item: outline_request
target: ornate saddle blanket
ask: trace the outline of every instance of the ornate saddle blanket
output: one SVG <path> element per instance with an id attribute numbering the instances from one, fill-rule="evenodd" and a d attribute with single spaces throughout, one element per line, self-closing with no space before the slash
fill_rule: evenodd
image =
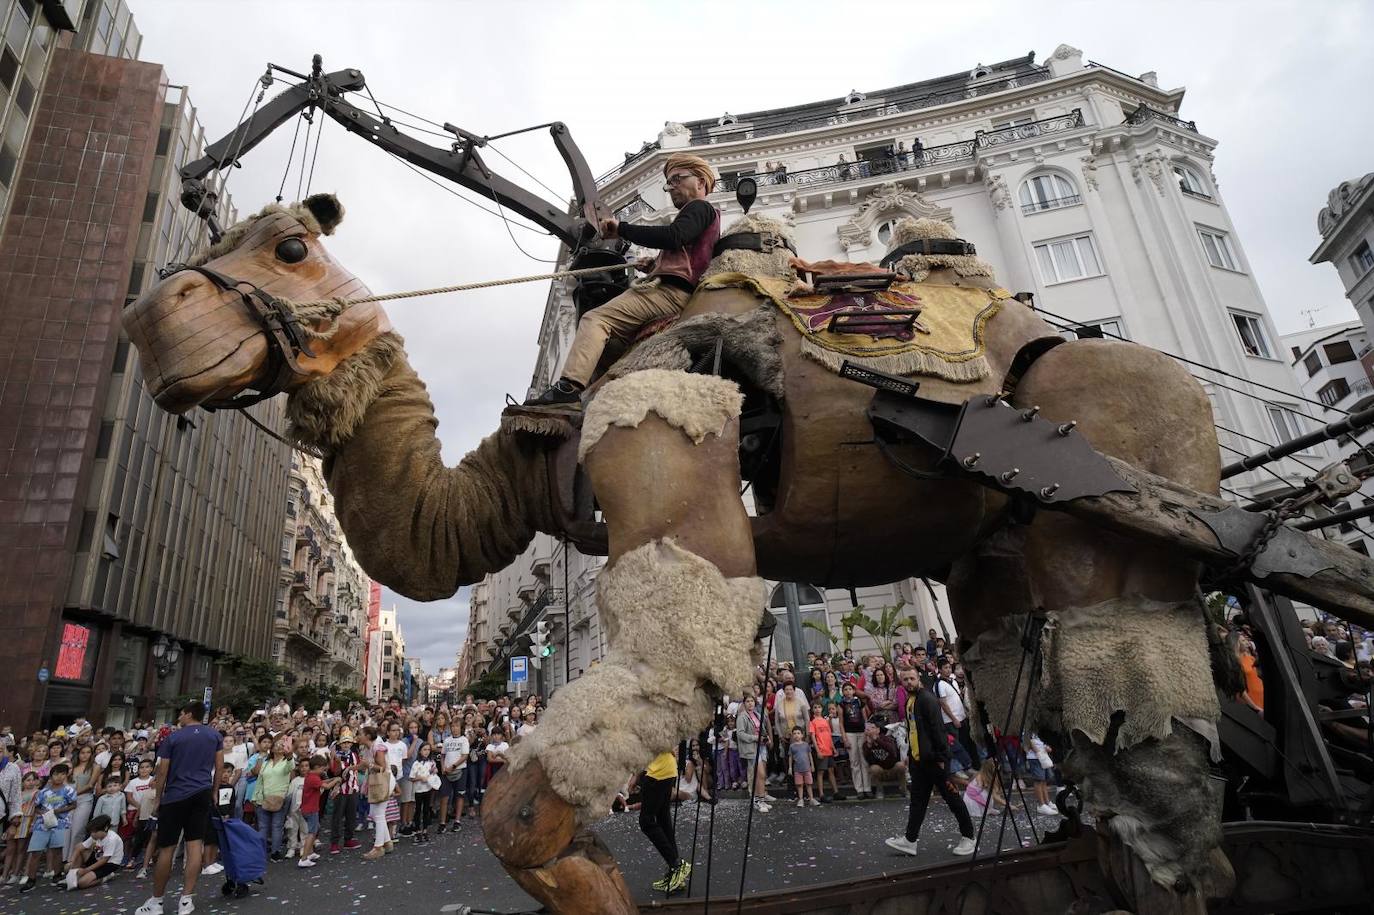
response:
<path id="1" fill-rule="evenodd" d="M 991 372 L 986 356 L 986 326 L 1011 296 L 1006 290 L 921 283 L 893 283 L 887 290 L 816 295 L 808 291 L 789 294 L 786 281 L 759 280 L 740 274 L 720 274 L 704 280 L 702 287 L 746 286 L 769 300 L 786 315 L 802 336 L 802 353 L 837 373 L 845 360 L 893 374 L 934 376 L 957 383 L 981 381 Z"/>

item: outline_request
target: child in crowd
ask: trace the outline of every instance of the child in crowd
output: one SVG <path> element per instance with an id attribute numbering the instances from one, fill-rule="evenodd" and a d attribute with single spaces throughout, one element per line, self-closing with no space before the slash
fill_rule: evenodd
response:
<path id="1" fill-rule="evenodd" d="M 413 834 L 417 844 L 430 842 L 429 828 L 433 818 L 432 789 L 431 779 L 437 777 L 432 744 L 425 742 L 420 745 L 417 756 L 412 763 L 409 777 L 413 786 L 415 810 L 414 815 L 416 830 Z"/>
<path id="2" fill-rule="evenodd" d="M 96 799 L 92 812 L 93 817 L 102 815 L 108 817 L 114 830 L 123 822 L 128 805 L 123 790 L 123 772 L 110 772 L 104 777 L 99 795 Z M 121 863 L 124 858 L 121 851 Z"/>
<path id="3" fill-rule="evenodd" d="M 30 891 L 37 886 L 39 858 L 46 854 L 47 870 L 52 873 L 53 885 L 60 885 L 62 881 L 59 871 L 70 825 L 70 812 L 77 807 L 77 793 L 74 787 L 65 782 L 71 768 L 65 763 L 57 763 L 49 769 L 48 784 L 37 792 L 34 810 L 34 826 L 28 842 L 28 863 L 26 877 L 18 884 L 21 894 Z"/>
<path id="4" fill-rule="evenodd" d="M 40 779 L 36 772 L 24 772 L 22 777 L 20 803 L 18 811 L 10 820 L 6 835 L 4 881 L 6 885 L 15 885 L 21 883 L 28 843 L 32 831 Z"/>
<path id="5" fill-rule="evenodd" d="M 146 877 L 146 862 L 153 859 L 156 849 L 155 834 L 157 801 L 152 778 L 153 762 L 147 758 L 138 761 L 138 775 L 129 781 L 124 790 L 130 806 L 135 810 L 136 822 L 129 859 L 125 866 L 129 868 L 139 867 L 139 879 Z"/>
<path id="6" fill-rule="evenodd" d="M 1030 733 L 1027 738 L 1026 777 L 1031 784 L 1038 807 L 1038 812 L 1047 816 L 1058 816 L 1058 809 L 1050 800 L 1049 783 L 1052 779 L 1053 765 L 1048 746 L 1034 733 Z"/>
<path id="7" fill-rule="evenodd" d="M 813 717 L 809 724 L 812 741 L 816 749 L 816 788 L 822 802 L 828 802 L 839 793 L 836 774 L 833 767 L 834 755 L 834 739 L 830 722 L 820 704 L 816 703 L 812 707 Z M 828 796 L 825 792 L 825 781 L 828 775 L 831 786 L 831 792 Z"/>
<path id="8" fill-rule="evenodd" d="M 819 802 L 816 798 L 813 782 L 812 747 L 801 727 L 797 726 L 792 729 L 791 735 L 789 767 L 798 794 L 797 807 L 805 807 L 808 800 L 812 806 L 819 806 Z"/>
<path id="9" fill-rule="evenodd" d="M 301 815 L 302 790 L 306 774 L 309 770 L 309 761 L 301 758 L 296 764 L 294 775 L 288 785 L 287 793 L 288 797 L 287 804 L 289 811 L 286 817 L 284 826 L 286 847 L 285 854 L 287 858 L 294 857 L 300 852 L 304 837 L 304 821 Z"/>
<path id="10" fill-rule="evenodd" d="M 968 783 L 963 792 L 964 803 L 971 817 L 979 820 L 987 810 L 990 799 L 995 809 L 1005 806 L 1005 799 L 1001 786 L 996 777 L 998 764 L 995 759 L 987 759 L 982 765 L 976 774 Z"/>
<path id="11" fill-rule="evenodd" d="M 87 825 L 88 837 L 79 843 L 74 851 L 71 865 L 66 875 L 65 885 L 68 890 L 89 888 L 112 877 L 119 870 L 123 860 L 123 842 L 112 827 L 108 816 L 102 814 L 93 816 Z"/>
<path id="12" fill-rule="evenodd" d="M 828 719 L 830 726 L 832 738 L 832 745 L 835 752 L 832 762 L 832 769 L 840 769 L 847 772 L 848 752 L 843 737 L 843 721 L 841 715 L 841 709 L 838 701 L 828 703 Z"/>
<path id="13" fill-rule="evenodd" d="M 233 816 L 235 800 L 235 787 L 238 780 L 238 770 L 233 762 L 224 762 L 219 773 L 212 798 L 212 815 L 224 820 Z M 212 822 L 205 833 L 201 874 L 205 876 L 214 876 L 223 872 L 224 866 L 219 860 L 219 831 Z"/>
<path id="14" fill-rule="evenodd" d="M 329 760 L 323 756 L 314 756 L 306 763 L 307 771 L 303 779 L 299 807 L 303 836 L 298 867 L 306 868 L 315 866 L 320 856 L 314 850 L 319 830 L 322 793 L 338 783 L 338 778 L 325 780 L 324 775 Z"/>

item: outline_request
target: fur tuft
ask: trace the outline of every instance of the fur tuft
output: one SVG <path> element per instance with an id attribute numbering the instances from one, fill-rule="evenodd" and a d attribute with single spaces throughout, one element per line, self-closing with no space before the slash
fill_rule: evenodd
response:
<path id="1" fill-rule="evenodd" d="M 387 333 L 370 342 L 361 350 L 343 361 L 329 374 L 306 383 L 289 396 L 287 405 L 288 435 L 298 443 L 327 451 L 336 449 L 349 440 L 362 422 L 368 408 L 382 390 L 384 380 L 397 357 L 403 353 L 403 339 L 395 333 Z"/>
<path id="2" fill-rule="evenodd" d="M 647 369 L 609 382 L 597 390 L 585 413 L 578 455 L 579 462 L 596 445 L 610 426 L 636 428 L 651 411 L 698 443 L 708 435 L 720 435 L 730 421 L 739 415 L 744 397 L 735 383 L 719 377 L 658 369 Z"/>
<path id="3" fill-rule="evenodd" d="M 522 412 L 515 412 L 509 409 L 501 415 L 500 425 L 504 432 L 525 434 L 534 436 L 565 440 L 573 435 L 573 426 L 567 417 L 550 414 L 546 415 L 536 415 L 532 411 Z"/>
<path id="4" fill-rule="evenodd" d="M 602 818 L 632 773 L 644 768 L 657 754 L 670 750 L 682 739 L 708 726 L 716 697 L 721 693 L 737 695 L 753 678 L 752 648 L 766 600 L 766 585 L 758 577 L 726 579 L 715 565 L 668 540 L 657 540 L 622 556 L 598 576 L 598 600 L 611 648 L 603 662 L 555 693 L 545 723 L 514 747 L 509 757 L 513 770 L 536 758 L 541 762 L 556 793 L 577 807 L 582 823 Z"/>
<path id="5" fill-rule="evenodd" d="M 923 282 L 934 268 L 951 268 L 960 276 L 972 277 L 977 276 L 994 277 L 994 271 L 990 264 L 975 255 L 905 255 L 895 263 L 893 270 L 915 282 Z M 925 239 L 958 239 L 953 227 L 943 221 L 927 218 L 901 220 L 894 228 L 889 247 L 890 251 L 910 242 Z"/>
<path id="6" fill-rule="evenodd" d="M 722 342 L 722 360 L 742 373 L 755 385 L 780 400 L 784 399 L 783 368 L 780 352 L 782 337 L 777 327 L 774 309 L 765 305 L 746 313 L 737 315 L 717 313 L 701 314 L 678 322 L 635 347 L 607 371 L 607 378 L 618 378 L 649 369 L 686 371 L 701 354 L 713 349 L 717 340 Z"/>
<path id="7" fill-rule="evenodd" d="M 285 213 L 300 221 L 308 233 L 316 235 L 329 235 L 343 216 L 343 206 L 331 195 L 315 195 L 315 197 L 329 197 L 338 208 L 333 222 L 325 227 L 307 205 L 313 198 L 304 203 L 296 203 L 286 206 L 275 203 L 268 204 L 255 214 L 239 221 L 224 231 L 220 241 L 196 253 L 186 261 L 188 266 L 201 266 L 234 250 L 251 231 L 256 222 L 263 217 L 279 213 Z M 316 202 L 317 208 L 324 205 Z"/>
<path id="8" fill-rule="evenodd" d="M 792 254 L 786 247 L 779 247 L 769 252 L 760 252 L 744 250 L 727 250 L 713 258 L 702 278 L 725 273 L 739 273 L 758 278 L 776 278 L 796 282 L 796 272 L 791 264 Z M 795 247 L 795 240 L 791 225 L 780 219 L 755 214 L 743 216 L 728 227 L 721 236 L 751 232 L 770 233 L 785 239 Z"/>

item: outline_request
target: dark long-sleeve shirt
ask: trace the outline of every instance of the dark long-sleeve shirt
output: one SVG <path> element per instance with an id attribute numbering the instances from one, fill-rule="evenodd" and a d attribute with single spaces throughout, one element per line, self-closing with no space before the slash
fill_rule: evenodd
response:
<path id="1" fill-rule="evenodd" d="M 704 200 L 693 200 L 686 204 L 668 226 L 639 225 L 622 222 L 619 226 L 619 237 L 639 246 L 663 250 L 685 247 L 695 240 L 708 228 L 715 217 L 714 208 Z"/>
<path id="2" fill-rule="evenodd" d="M 922 688 L 908 698 L 905 713 L 909 739 L 908 751 L 913 759 L 923 762 L 944 762 L 949 754 L 947 741 L 943 727 L 939 702 L 929 688 Z"/>

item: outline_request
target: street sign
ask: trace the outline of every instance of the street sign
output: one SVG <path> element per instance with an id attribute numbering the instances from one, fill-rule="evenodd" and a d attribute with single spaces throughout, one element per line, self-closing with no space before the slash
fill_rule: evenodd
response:
<path id="1" fill-rule="evenodd" d="M 523 656 L 512 656 L 510 659 L 510 680 L 514 683 L 520 683 L 527 682 L 528 678 L 528 658 Z"/>
<path id="2" fill-rule="evenodd" d="M 37 675 L 39 682 L 46 683 L 49 679 L 50 674 L 48 669 L 46 666 L 40 668 Z"/>
<path id="3" fill-rule="evenodd" d="M 212 701 L 212 687 L 208 686 L 204 688 L 203 700 L 203 704 L 208 714 L 211 707 Z"/>

